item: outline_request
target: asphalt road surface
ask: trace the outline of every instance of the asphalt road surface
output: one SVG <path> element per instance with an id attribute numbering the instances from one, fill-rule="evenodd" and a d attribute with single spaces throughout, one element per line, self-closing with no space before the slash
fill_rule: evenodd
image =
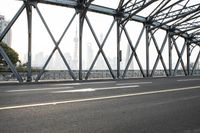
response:
<path id="1" fill-rule="evenodd" d="M 4 85 L 0 84 L 0 133 L 200 133 L 200 77 L 181 77 L 177 78 L 166 78 L 144 79 L 140 79 L 117 81 L 111 81 L 72 83 L 54 83 L 11 85 Z"/>

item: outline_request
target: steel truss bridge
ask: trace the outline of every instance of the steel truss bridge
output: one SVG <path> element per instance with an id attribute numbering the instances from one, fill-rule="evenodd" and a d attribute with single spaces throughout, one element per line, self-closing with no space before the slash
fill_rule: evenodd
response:
<path id="1" fill-rule="evenodd" d="M 13 18 L 0 36 L 0 42 L 4 37 L 24 10 L 26 9 L 28 21 L 28 50 L 27 81 L 32 82 L 32 54 L 31 56 L 32 48 L 32 11 L 35 10 L 43 23 L 55 46 L 42 69 L 37 76 L 36 83 L 40 79 L 55 51 L 58 51 L 63 60 L 70 75 L 73 80 L 83 80 L 88 79 L 99 56 L 102 55 L 113 79 L 126 78 L 126 74 L 129 68 L 131 62 L 134 58 L 143 77 L 153 77 L 160 60 L 166 76 L 175 76 L 180 64 L 185 76 L 192 75 L 197 68 L 200 56 L 200 6 L 200 2 L 196 0 L 116 0 L 118 5 L 115 9 L 110 7 L 94 4 L 95 0 L 20 0 L 24 2 Z M 51 31 L 38 6 L 39 3 L 66 7 L 76 11 L 75 12 L 59 40 L 56 41 Z M 78 59 L 79 63 L 78 76 L 75 76 L 67 60 L 64 56 L 59 46 L 68 29 L 76 16 L 79 16 L 79 47 L 78 49 L 79 55 Z M 87 23 L 90 29 L 98 47 L 98 51 L 86 75 L 83 75 L 83 69 L 82 62 L 83 64 L 82 50 L 84 46 L 83 41 L 84 27 Z M 113 21 L 102 43 L 99 40 L 87 14 L 89 12 L 107 15 L 113 17 Z M 105 52 L 103 48 L 106 41 L 109 37 L 110 33 L 115 23 L 117 25 L 116 44 L 111 44 L 117 46 L 116 54 L 117 60 L 117 69 L 115 73 L 108 60 Z M 120 63 L 121 59 L 121 39 L 122 34 L 124 34 L 128 42 L 131 49 L 131 54 L 123 73 L 121 73 Z M 127 24 L 135 22 L 135 21 L 144 24 L 139 36 L 137 39 L 136 44 L 133 44 L 131 36 L 128 31 Z M 23 82 L 23 79 L 10 60 L 2 47 L 0 45 L 0 53 L 19 82 Z M 137 52 L 137 49 L 143 35 L 145 35 L 145 44 L 144 55 L 146 59 L 145 69 L 141 61 Z M 151 52 L 149 48 L 151 45 L 155 45 L 157 57 L 152 69 L 150 67 L 150 56 Z M 165 36 L 161 44 L 158 43 L 158 39 L 155 34 L 160 30 L 165 30 Z M 191 55 L 194 48 L 198 48 L 199 51 L 193 64 L 191 67 Z M 175 50 L 178 57 L 175 67 L 172 67 L 172 60 L 174 56 L 171 50 Z M 163 59 L 163 51 L 166 46 L 168 49 L 168 61 Z M 140 12 L 144 11 L 149 8 L 151 8 L 151 12 L 149 12 L 147 16 L 140 15 Z M 181 44 L 176 40 L 183 37 L 184 41 L 181 51 L 178 47 Z M 186 61 L 183 60 L 183 55 L 186 51 Z"/>

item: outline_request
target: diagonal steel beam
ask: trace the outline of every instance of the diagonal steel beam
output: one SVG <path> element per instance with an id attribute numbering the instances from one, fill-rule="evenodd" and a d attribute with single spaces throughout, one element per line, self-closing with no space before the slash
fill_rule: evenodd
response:
<path id="1" fill-rule="evenodd" d="M 191 23 L 189 22 L 193 20 L 193 22 L 196 22 L 194 21 L 200 17 L 200 14 L 199 16 L 200 11 L 197 11 L 197 12 L 193 14 L 186 18 L 184 16 L 182 19 L 178 20 L 174 23 L 173 22 L 172 27 L 177 27 L 175 28 L 180 29 L 178 28 L 184 25 L 188 25 L 186 24 Z"/>
<path id="2" fill-rule="evenodd" d="M 160 11 L 159 9 L 159 13 L 158 11 L 156 17 L 161 13 L 169 9 L 178 4 L 182 2 L 184 0 L 179 0 L 177 1 L 174 3 L 173 3 L 170 5 L 161 9 Z M 163 15 L 162 13 L 161 17 Z M 171 0 L 170 1 L 171 3 Z M 167 4 L 168 4 L 168 3 L 167 2 Z M 166 5 L 165 4 L 165 6 L 166 6 Z"/>
<path id="3" fill-rule="evenodd" d="M 2 48 L 0 44 L 0 53 L 3 57 L 13 73 L 17 79 L 20 83 L 24 81 L 23 80 L 19 73 L 17 71 L 15 67 L 11 61 L 8 56 L 5 52 L 3 48 Z M 23 4 L 17 12 L 13 18 L 4 30 L 0 36 L 0 42 L 1 42 L 10 29 L 16 21 L 21 14 L 25 8 L 26 7 L 24 2 Z"/>
<path id="4" fill-rule="evenodd" d="M 159 14 L 159 12 L 172 0 L 167 0 L 163 1 L 151 12 L 149 16 L 151 19 L 155 17 L 155 16 Z M 157 8 L 157 12 L 156 10 Z"/>
<path id="5" fill-rule="evenodd" d="M 176 20 L 183 18 L 189 15 L 198 11 L 199 11 L 200 7 L 200 4 L 195 6 L 199 6 L 196 8 L 197 9 L 187 12 L 186 11 L 180 14 L 174 15 L 169 17 L 175 17 L 171 19 L 163 22 L 162 24 L 161 22 L 159 26 L 165 25 Z M 155 21 L 157 21 L 161 20 L 159 19 L 157 20 Z M 165 19 L 166 19 L 166 18 L 165 17 Z"/>
<path id="6" fill-rule="evenodd" d="M 180 21 L 185 17 L 194 13 L 199 12 L 200 6 L 200 4 L 196 4 L 198 5 L 194 5 L 187 7 L 183 7 L 183 9 L 176 10 L 172 11 L 169 11 L 166 13 L 161 14 L 156 17 L 158 18 L 153 21 L 155 22 L 157 21 L 158 22 L 162 20 L 162 22 L 161 22 L 156 26 L 155 26 L 152 28 L 150 29 L 153 29 L 161 27 L 170 23 L 174 21 L 176 21 L 175 24 L 178 21 Z M 191 10 L 189 11 L 186 9 L 190 9 L 191 7 Z M 166 20 L 168 21 L 165 21 Z"/>
<path id="7" fill-rule="evenodd" d="M 152 73 L 151 74 L 151 78 L 153 76 L 157 67 L 159 60 L 160 59 L 164 69 L 166 76 L 170 75 L 168 74 L 166 66 L 164 61 L 162 55 L 163 50 L 167 41 L 167 33 L 165 36 L 164 40 L 160 49 L 161 50 L 159 50 L 157 41 L 156 41 L 155 37 L 152 32 L 151 30 L 150 32 L 151 36 L 155 45 L 158 55 L 155 63 L 153 67 Z"/>
<path id="8" fill-rule="evenodd" d="M 130 0 L 126 2 L 123 6 L 124 13 L 129 13 L 130 14 L 135 11 L 139 9 L 143 6 L 145 5 L 143 4 L 145 4 L 147 0 L 135 0 L 133 3 L 132 0 Z"/>
<path id="9" fill-rule="evenodd" d="M 179 35 L 183 33 L 185 33 L 199 29 L 200 29 L 200 25 L 195 26 L 185 27 L 185 29 L 183 30 L 178 31 L 180 32 L 174 33 L 174 35 Z M 195 34 L 191 34 L 189 35 L 195 36 Z"/>
<path id="10" fill-rule="evenodd" d="M 134 55 L 135 55 L 135 58 L 138 58 L 136 60 L 138 64 L 139 64 L 141 65 L 138 65 L 143 76 L 144 78 L 145 76 L 144 71 L 138 57 L 136 51 L 141 39 L 145 29 L 145 27 L 144 25 L 141 31 L 139 36 L 135 45 L 135 47 L 133 47 L 132 42 L 129 36 L 127 31 L 125 31 L 127 35 L 126 35 L 128 39 L 130 47 L 132 46 L 132 52 L 130 57 L 126 66 L 122 77 L 124 78 L 126 75 L 128 69 L 130 65 Z"/>
<path id="11" fill-rule="evenodd" d="M 194 5 L 186 7 L 187 6 L 183 6 L 183 8 L 175 10 L 172 10 L 171 12 L 170 8 L 171 10 L 174 6 L 183 1 L 184 0 L 180 0 L 182 1 L 176 2 L 178 3 L 172 6 L 169 6 L 169 10 L 167 13 L 162 13 L 158 14 L 154 20 L 155 22 L 155 20 L 158 21 L 163 19 L 163 18 L 167 19 L 168 18 L 176 17 L 177 15 L 181 15 L 181 13 L 189 12 L 188 11 L 189 7 L 191 9 L 199 5 Z M 163 12 L 165 11 L 160 11 Z"/>
<path id="12" fill-rule="evenodd" d="M 117 11 L 121 11 L 122 9 L 123 3 L 124 5 L 124 0 L 120 0 L 118 6 Z"/>
<path id="13" fill-rule="evenodd" d="M 182 29 L 186 29 L 191 27 L 191 28 L 195 26 L 199 26 L 200 22 L 200 21 L 191 21 L 193 22 L 189 22 L 183 23 L 177 26 L 176 27 L 181 30 Z"/>
<path id="14" fill-rule="evenodd" d="M 181 8 L 178 14 L 182 14 L 180 13 L 184 12 L 185 9 L 189 9 L 187 6 L 190 0 L 187 0 L 182 9 Z M 182 17 L 182 19 L 183 19 L 183 18 Z"/>
<path id="15" fill-rule="evenodd" d="M 76 12 L 74 15 L 64 31 L 64 32 L 58 42 L 56 42 L 54 37 L 50 30 L 39 9 L 37 6 L 38 5 L 34 5 L 38 14 L 40 17 L 47 31 L 55 45 L 55 47 L 49 57 L 42 69 L 38 75 L 36 79 L 36 83 L 39 79 L 40 80 L 41 77 L 44 72 L 45 69 L 49 62 L 56 50 L 58 50 L 59 53 L 69 71 L 69 73 L 72 78 L 73 79 L 75 80 L 76 79 L 71 69 L 66 60 L 59 47 L 60 42 L 64 36 L 70 26 L 74 19 L 76 15 Z"/>
<path id="16" fill-rule="evenodd" d="M 115 20 L 113 20 L 113 21 L 106 35 L 106 36 L 103 41 L 101 45 L 97 37 L 91 24 L 87 16 L 86 15 L 86 20 L 90 29 L 99 48 L 98 52 L 97 53 L 93 62 L 92 63 L 92 64 L 87 73 L 85 79 L 88 79 L 92 69 L 93 69 L 94 66 L 100 54 L 101 53 L 108 67 L 110 72 L 113 79 L 115 79 L 115 76 L 109 63 L 108 59 L 107 59 L 105 54 L 103 50 L 103 48 L 105 44 L 105 42 L 106 42 L 109 35 L 115 23 Z"/>
<path id="17" fill-rule="evenodd" d="M 186 45 L 186 41 L 184 44 L 182 48 L 181 53 L 180 53 L 178 48 L 174 37 L 172 37 L 172 40 L 176 50 L 178 56 L 178 60 L 175 67 L 174 72 L 173 76 L 174 75 L 175 76 L 180 63 L 181 63 L 182 67 L 184 71 L 184 74 L 187 75 L 187 72 L 186 72 L 184 63 L 182 58 Z"/>

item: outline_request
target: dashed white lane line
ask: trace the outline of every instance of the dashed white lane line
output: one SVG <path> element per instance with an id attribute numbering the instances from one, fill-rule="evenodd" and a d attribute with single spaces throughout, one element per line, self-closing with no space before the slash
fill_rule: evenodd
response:
<path id="1" fill-rule="evenodd" d="M 0 107 L 0 111 L 3 110 L 19 109 L 24 108 L 36 107 L 45 106 L 56 105 L 63 104 L 74 103 L 87 102 L 91 101 L 104 100 L 113 99 L 129 97 L 138 96 L 147 95 L 163 93 L 172 92 L 182 91 L 187 90 L 200 89 L 200 86 L 194 86 L 192 87 L 188 87 L 172 89 L 163 90 L 155 91 L 144 92 L 138 93 L 134 93 L 121 95 L 117 95 L 104 97 L 88 98 L 84 99 L 70 100 L 65 101 L 51 102 L 44 103 L 32 104 L 22 105 L 14 106 Z"/>
<path id="2" fill-rule="evenodd" d="M 133 88 L 139 87 L 139 85 L 134 85 L 130 86 L 119 86 L 111 87 L 97 88 L 92 88 L 78 89 L 71 90 L 61 91 L 55 91 L 49 93 L 69 93 L 84 92 L 89 92 L 96 91 L 107 90 L 118 89 Z"/>
<path id="3" fill-rule="evenodd" d="M 176 81 L 180 82 L 191 81 L 199 81 L 200 79 L 181 79 Z"/>
<path id="4" fill-rule="evenodd" d="M 91 88 L 86 88 L 84 89 L 77 89 L 73 90 L 59 91 L 53 91 L 48 93 L 70 93 L 83 92 L 90 92 L 97 91 L 95 89 Z"/>
<path id="5" fill-rule="evenodd" d="M 57 87 L 55 88 L 42 88 L 30 89 L 26 89 L 12 90 L 8 90 L 4 92 L 8 92 L 11 93 L 16 92 L 24 92 L 37 91 L 41 91 L 54 90 L 67 89 L 71 89 L 74 87 Z"/>
<path id="6" fill-rule="evenodd" d="M 137 82 L 133 83 L 121 83 L 115 84 L 120 86 L 123 85 L 137 85 L 148 84 L 152 84 L 152 82 Z"/>
<path id="7" fill-rule="evenodd" d="M 62 85 L 70 86 L 74 86 L 83 85 L 87 85 L 100 84 L 109 84 L 116 83 L 116 81 L 108 81 L 104 82 L 100 81 L 102 82 L 92 82 L 78 83 L 72 83 L 58 84 L 53 84 L 50 86 L 64 86 Z"/>

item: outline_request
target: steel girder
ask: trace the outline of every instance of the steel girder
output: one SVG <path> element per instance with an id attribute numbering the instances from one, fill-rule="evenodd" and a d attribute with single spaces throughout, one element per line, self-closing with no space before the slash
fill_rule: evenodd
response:
<path id="1" fill-rule="evenodd" d="M 82 38 L 84 23 L 86 21 L 99 48 L 98 52 L 89 70 L 86 75 L 85 79 L 88 79 L 95 63 L 101 53 L 105 61 L 111 74 L 112 78 L 125 78 L 127 71 L 132 60 L 134 56 L 139 67 L 141 73 L 143 77 L 150 77 L 154 76 L 155 71 L 160 60 L 164 69 L 166 76 L 175 76 L 178 69 L 180 62 L 185 75 L 189 75 L 193 74 L 199 60 L 200 56 L 200 51 L 191 70 L 190 65 L 191 45 L 200 45 L 200 35 L 199 16 L 200 3 L 196 2 L 195 4 L 189 4 L 192 0 L 180 0 L 176 1 L 166 0 L 167 1 L 159 0 L 119 0 L 118 7 L 115 9 L 103 6 L 93 4 L 94 0 L 22 0 L 24 3 L 0 37 L 1 41 L 5 35 L 15 22 L 20 15 L 22 11 L 26 8 L 27 13 L 28 25 L 28 64 L 27 81 L 30 82 L 32 77 L 31 73 L 31 67 L 32 27 L 32 7 L 34 7 L 42 21 L 55 46 L 49 57 L 38 76 L 37 75 L 36 81 L 40 80 L 41 77 L 46 67 L 54 53 L 57 49 L 67 68 L 72 79 L 75 80 L 77 78 L 72 71 L 68 63 L 59 47 L 59 45 L 75 17 L 79 14 L 79 80 L 83 80 L 82 69 Z M 39 3 L 48 4 L 67 7 L 70 8 L 74 8 L 76 12 L 67 26 L 59 40 L 60 41 L 56 41 L 40 11 L 37 5 Z M 104 14 L 109 15 L 114 17 L 113 21 L 102 44 L 101 45 L 99 41 L 87 15 L 87 12 L 92 12 Z M 115 23 L 116 21 L 117 23 L 117 76 L 115 75 L 111 66 L 107 58 L 103 49 L 105 43 Z M 124 33 L 129 43 L 132 53 L 128 62 L 122 75 L 120 73 L 120 64 L 121 58 L 120 43 L 121 35 Z M 127 23 L 131 23 L 131 21 L 135 21 L 143 23 L 143 27 L 134 47 L 131 38 L 127 30 L 126 25 Z M 136 51 L 142 36 L 144 33 L 146 37 L 146 73 L 143 67 Z M 0 47 L 0 53 L 4 58 L 19 82 L 23 82 L 22 78 L 16 70 L 1 46 Z M 156 49 L 158 55 L 151 71 L 149 65 L 150 60 L 149 58 L 150 50 L 149 48 L 152 44 L 153 43 Z M 162 44 L 160 48 L 155 36 L 154 34 L 160 29 L 165 30 L 166 34 Z M 169 62 L 168 68 L 163 58 L 162 53 L 168 40 Z M 146 16 L 141 16 L 139 13 L 146 9 L 150 6 L 156 3 L 156 5 L 152 11 Z M 175 36 L 181 37 L 185 39 L 185 42 L 181 50 L 178 47 Z M 173 55 L 172 53 L 173 47 L 177 53 L 178 59 L 174 69 L 172 67 L 172 61 Z M 184 63 L 183 56 L 185 49 L 187 53 L 187 63 Z"/>

